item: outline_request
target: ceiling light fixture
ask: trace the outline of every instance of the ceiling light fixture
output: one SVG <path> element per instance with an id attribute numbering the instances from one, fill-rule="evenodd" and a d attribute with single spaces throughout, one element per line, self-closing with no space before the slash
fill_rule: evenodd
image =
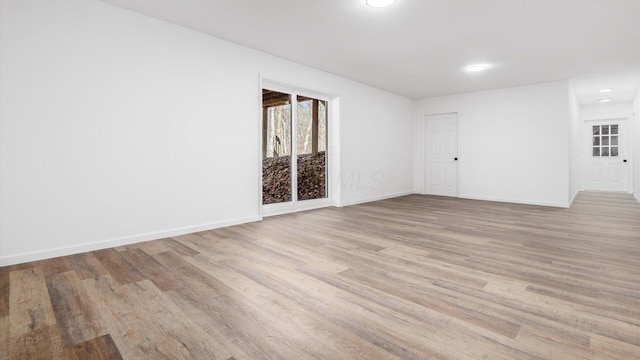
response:
<path id="1" fill-rule="evenodd" d="M 464 71 L 469 72 L 478 72 L 486 70 L 488 67 L 487 65 L 481 64 L 474 64 L 476 65 L 471 65 L 464 68 Z"/>
<path id="2" fill-rule="evenodd" d="M 600 99 L 599 102 L 602 103 L 606 103 L 611 101 L 611 99 L 607 98 L 603 99 Z"/>
<path id="3" fill-rule="evenodd" d="M 599 92 L 600 93 L 608 93 L 612 91 L 612 88 L 602 88 L 604 89 L 600 89 Z"/>
<path id="4" fill-rule="evenodd" d="M 372 7 L 377 8 L 387 7 L 392 5 L 397 1 L 395 0 L 367 0 L 366 2 L 368 6 Z"/>

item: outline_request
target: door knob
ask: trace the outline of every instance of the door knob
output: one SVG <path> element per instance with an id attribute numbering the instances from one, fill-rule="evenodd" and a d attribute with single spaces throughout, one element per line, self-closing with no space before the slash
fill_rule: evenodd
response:
<path id="1" fill-rule="evenodd" d="M 627 159 L 625 159 L 622 161 L 626 163 L 627 161 Z"/>

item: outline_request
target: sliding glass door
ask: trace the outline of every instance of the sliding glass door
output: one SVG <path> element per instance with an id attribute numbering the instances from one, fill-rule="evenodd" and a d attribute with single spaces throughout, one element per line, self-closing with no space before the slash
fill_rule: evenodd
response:
<path id="1" fill-rule="evenodd" d="M 262 201 L 268 214 L 270 208 L 275 213 L 293 211 L 323 204 L 322 200 L 328 200 L 328 104 L 326 100 L 292 92 L 280 91 L 264 88 L 262 94 Z"/>

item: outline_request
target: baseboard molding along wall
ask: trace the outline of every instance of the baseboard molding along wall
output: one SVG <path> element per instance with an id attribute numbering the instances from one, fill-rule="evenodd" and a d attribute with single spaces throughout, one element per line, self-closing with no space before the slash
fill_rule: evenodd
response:
<path id="1" fill-rule="evenodd" d="M 198 232 L 263 220 L 258 216 L 247 217 L 212 223 L 185 227 L 174 229 L 137 235 L 99 241 L 75 246 L 64 247 L 47 249 L 39 251 L 7 256 L 5 257 L 0 256 L 0 266 L 4 266 L 40 260 L 63 256 L 98 250 L 148 241 Z"/>
<path id="2" fill-rule="evenodd" d="M 510 199 L 506 199 L 489 197 L 468 195 L 460 195 L 457 197 L 464 199 L 478 200 L 487 201 L 509 203 L 529 205 L 544 206 L 564 208 L 569 208 L 571 204 L 565 203 L 561 203 L 543 202 L 530 200 Z"/>
<path id="3" fill-rule="evenodd" d="M 412 191 L 408 191 L 406 192 L 396 193 L 394 194 L 384 195 L 376 197 L 342 202 L 338 207 L 350 206 L 365 203 L 383 200 L 399 197 L 404 196 L 415 194 L 416 193 Z"/>

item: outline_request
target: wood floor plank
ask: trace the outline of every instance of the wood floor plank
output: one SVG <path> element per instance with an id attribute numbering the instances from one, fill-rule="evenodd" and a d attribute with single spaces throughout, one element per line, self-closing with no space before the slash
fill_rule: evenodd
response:
<path id="1" fill-rule="evenodd" d="M 104 277 L 97 280 L 89 279 L 83 281 L 84 286 L 92 297 L 99 299 L 98 310 L 101 317 L 105 322 L 114 343 L 124 358 L 131 359 L 189 359 L 193 358 L 212 359 L 218 359 L 214 351 L 207 342 L 208 336 L 202 329 L 194 325 L 190 319 L 162 292 L 150 281 L 146 280 L 133 284 L 119 285 L 108 277 Z"/>
<path id="2" fill-rule="evenodd" d="M 175 289 L 180 287 L 182 283 L 174 273 L 172 270 L 164 266 L 153 257 L 142 250 L 142 249 L 138 248 L 122 252 L 123 257 L 129 261 L 147 279 L 151 280 L 160 290 L 165 291 Z"/>
<path id="3" fill-rule="evenodd" d="M 38 329 L 57 324 L 48 292 L 42 270 L 38 267 L 21 270 L 13 271 L 10 274 L 10 284 L 11 288 L 10 297 L 10 331 L 9 333 L 10 337 L 20 337 Z"/>
<path id="4" fill-rule="evenodd" d="M 174 273 L 181 281 L 181 288 L 189 288 L 196 292 L 203 294 L 207 294 L 210 296 L 216 296 L 226 293 L 229 289 L 226 285 L 217 279 L 210 276 L 206 273 L 174 253 L 169 251 L 157 254 L 156 258 L 160 263 Z"/>
<path id="5" fill-rule="evenodd" d="M 576 359 L 640 359 L 640 205 L 629 194 L 582 192 L 569 209 L 414 195 L 340 208 L 333 207 L 267 218 L 263 221 L 75 255 L 0 268 L 0 360 L 17 359 L 401 359 L 509 360 Z"/>
<path id="6" fill-rule="evenodd" d="M 19 336 L 13 336 L 8 339 L 8 359 L 58 360 L 59 359 L 65 359 L 64 350 L 61 337 L 57 326 L 53 325 L 41 327 Z"/>
<path id="7" fill-rule="evenodd" d="M 255 317 L 260 317 L 260 322 L 270 324 L 280 333 L 295 337 L 300 342 L 304 342 L 302 346 L 315 348 L 315 353 L 321 353 L 331 358 L 346 357 L 350 359 L 371 359 L 381 356 L 382 349 L 333 324 L 325 319 L 296 305 L 294 301 L 282 296 L 225 266 L 210 261 L 205 257 L 194 257 L 191 261 L 205 271 L 220 279 L 238 294 L 235 298 L 252 308 Z M 384 358 L 390 359 L 394 358 L 393 354 L 387 353 Z M 313 349 L 309 351 L 310 355 L 314 353 Z M 335 348 L 336 354 L 332 355 Z"/>
<path id="8" fill-rule="evenodd" d="M 238 302 L 231 292 L 212 297 L 203 297 L 195 293 L 186 293 L 183 289 L 173 293 L 171 298 L 187 307 L 194 307 L 199 309 L 204 317 L 210 319 L 222 335 L 228 338 L 235 339 L 235 346 L 230 348 L 235 354 L 239 351 L 249 354 L 249 358 L 258 359 L 287 358 L 295 359 L 303 358 L 301 350 L 291 343 L 282 341 L 286 338 L 273 329 L 260 322 L 258 318 L 245 306 Z"/>
<path id="9" fill-rule="evenodd" d="M 253 343 L 247 343 L 240 341 L 239 336 L 229 336 L 228 330 L 221 324 L 215 323 L 207 313 L 207 311 L 190 299 L 182 292 L 179 293 L 174 290 L 169 290 L 166 294 L 168 298 L 172 301 L 181 309 L 183 313 L 193 324 L 206 333 L 209 338 L 208 343 L 211 348 L 215 350 L 217 356 L 222 359 L 229 358 L 235 356 L 241 359 L 256 359 L 260 358 L 260 354 L 254 354 L 252 350 L 254 348 Z"/>
<path id="10" fill-rule="evenodd" d="M 94 253 L 82 253 L 69 256 L 68 259 L 69 268 L 74 271 L 81 279 L 96 278 L 100 276 L 104 276 L 109 273 L 93 254 Z"/>
<path id="11" fill-rule="evenodd" d="M 109 273 L 118 283 L 122 285 L 144 280 L 145 278 L 121 253 L 113 249 L 106 249 L 93 252 L 94 255 Z"/>
<path id="12" fill-rule="evenodd" d="M 93 279 L 82 280 L 83 286 L 89 297 L 94 299 L 95 308 L 116 346 L 123 357 L 129 359 L 141 359 L 145 358 L 164 359 L 172 359 L 166 354 L 163 345 L 162 334 L 158 333 L 155 326 L 145 323 L 145 317 L 147 310 L 143 308 L 135 311 L 135 307 L 142 305 L 131 298 L 129 294 L 130 290 L 125 286 L 120 286 L 110 275 Z"/>
<path id="13" fill-rule="evenodd" d="M 579 359 L 604 360 L 610 358 L 601 354 L 597 354 L 586 346 L 580 347 L 575 346 L 572 342 L 566 342 L 563 337 L 554 336 L 549 334 L 549 332 L 536 329 L 532 329 L 524 326 L 518 334 L 517 341 L 527 348 L 529 352 L 543 358 L 550 358 L 551 355 L 554 359 Z"/>
<path id="14" fill-rule="evenodd" d="M 225 261 L 225 264 L 242 274 L 282 295 L 292 299 L 309 311 L 316 312 L 338 326 L 348 330 L 390 353 L 403 359 L 418 359 L 425 356 L 434 357 L 438 356 L 436 349 L 425 346 L 421 332 L 412 326 L 408 326 L 412 319 L 405 317 L 401 319 L 392 316 L 384 311 L 375 311 L 355 305 L 356 301 L 345 301 L 342 297 L 349 298 L 349 294 L 345 294 L 342 290 L 301 273 L 287 272 L 285 277 L 279 269 L 272 269 L 265 265 L 253 262 L 247 262 Z M 403 322 L 411 330 L 399 337 L 394 326 L 398 322 Z M 365 302 L 371 307 L 376 305 L 363 299 L 357 299 L 361 302 Z"/>
<path id="15" fill-rule="evenodd" d="M 162 242 L 167 248 L 179 255 L 184 256 L 192 256 L 197 254 L 199 252 L 185 245 L 176 239 L 179 238 L 170 238 L 166 239 L 158 240 L 158 241 Z"/>
<path id="16" fill-rule="evenodd" d="M 10 274 L 9 267 L 1 267 L 0 270 L 0 317 L 8 316 L 9 314 L 10 288 Z"/>
<path id="17" fill-rule="evenodd" d="M 74 346 L 78 344 L 106 334 L 106 331 L 98 316 L 95 313 L 89 298 L 82 286 L 81 280 L 75 272 L 71 271 L 48 276 L 46 278 L 46 282 L 54 312 L 60 332 L 62 336 L 64 346 Z"/>
<path id="18" fill-rule="evenodd" d="M 88 359 L 95 360 L 122 360 L 123 358 L 110 335 L 107 334 L 78 344 L 74 346 L 65 348 L 65 357 L 70 360 L 84 360 Z"/>
<path id="19" fill-rule="evenodd" d="M 590 349 L 598 353 L 601 353 L 605 356 L 617 359 L 640 359 L 640 348 L 636 345 L 632 345 L 628 343 L 597 334 L 593 334 L 591 338 Z"/>
<path id="20" fill-rule="evenodd" d="M 9 359 L 10 329 L 10 318 L 7 314 L 7 316 L 0 317 L 0 360 Z"/>

